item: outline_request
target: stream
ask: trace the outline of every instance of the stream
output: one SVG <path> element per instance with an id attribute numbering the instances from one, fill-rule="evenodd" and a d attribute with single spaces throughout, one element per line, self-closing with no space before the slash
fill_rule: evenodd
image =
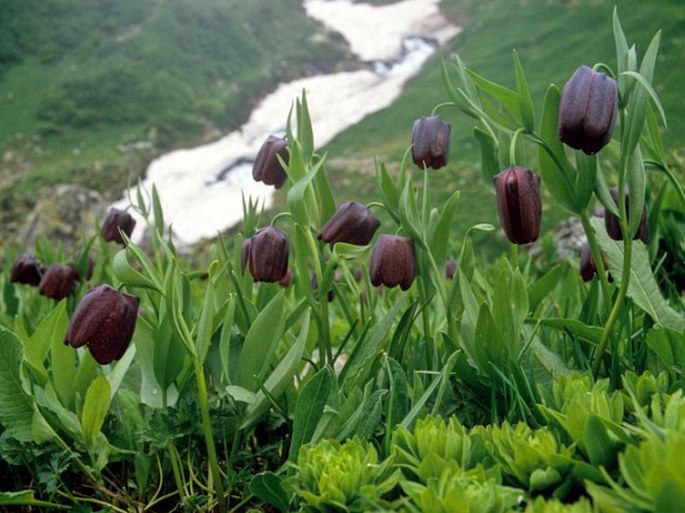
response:
<path id="1" fill-rule="evenodd" d="M 459 32 L 459 28 L 444 18 L 438 10 L 439 0 L 406 0 L 378 7 L 346 0 L 304 0 L 304 6 L 308 15 L 343 35 L 356 55 L 369 65 L 368 69 L 307 77 L 281 85 L 258 104 L 244 125 L 216 141 L 189 149 L 174 150 L 150 162 L 142 187 L 149 191 L 154 183 L 158 191 L 167 223 L 171 225 L 176 243 L 181 246 L 193 244 L 205 238 L 211 238 L 242 220 L 242 198 L 252 197 L 267 209 L 272 203 L 273 188 L 253 181 L 251 174 L 254 157 L 268 134 L 283 135 L 288 114 L 294 101 L 305 90 L 317 146 L 324 145 L 337 134 L 374 112 L 390 105 L 400 94 L 405 83 L 418 72 L 429 57 Z M 144 223 L 140 219 L 132 237 L 139 242 L 144 232 Z M 115 207 L 124 208 L 129 204 L 128 196 L 135 198 L 135 191 L 128 191 Z"/>

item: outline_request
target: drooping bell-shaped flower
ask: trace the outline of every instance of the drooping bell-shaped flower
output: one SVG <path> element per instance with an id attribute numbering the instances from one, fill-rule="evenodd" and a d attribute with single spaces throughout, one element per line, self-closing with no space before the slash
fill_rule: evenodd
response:
<path id="1" fill-rule="evenodd" d="M 46 269 L 38 260 L 31 256 L 23 254 L 16 258 L 10 271 L 10 282 L 38 286 Z"/>
<path id="2" fill-rule="evenodd" d="M 380 235 L 372 251 L 370 265 L 370 273 L 371 283 L 375 286 L 384 285 L 391 288 L 399 285 L 402 290 L 407 290 L 411 285 L 417 273 L 417 260 L 414 247 L 414 241 L 410 238 L 387 235 Z"/>
<path id="3" fill-rule="evenodd" d="M 493 180 L 495 185 L 498 211 L 501 224 L 508 239 L 514 244 L 525 244 L 533 242 L 539 238 L 541 214 L 540 177 L 530 169 L 516 166 L 512 166 L 496 175 Z"/>
<path id="4" fill-rule="evenodd" d="M 607 232 L 611 238 L 618 241 L 623 239 L 623 235 L 620 226 L 619 218 L 610 212 L 605 210 L 604 221 L 605 219 L 605 227 Z M 633 238 L 641 240 L 645 244 L 649 244 L 649 233 L 647 221 L 647 208 L 645 204 L 643 210 L 641 220 L 637 232 Z M 618 205 L 618 187 L 613 187 L 610 192 L 615 204 Z M 629 192 L 626 190 L 625 197 L 625 204 L 626 212 L 629 212 L 630 203 Z"/>
<path id="5" fill-rule="evenodd" d="M 345 201 L 340 206 L 336 212 L 324 225 L 317 236 L 321 240 L 332 245 L 338 242 L 342 242 L 357 245 L 365 245 L 369 243 L 378 227 L 380 226 L 380 222 L 370 209 L 364 205 L 353 201 Z"/>
<path id="6" fill-rule="evenodd" d="M 439 115 L 427 117 L 421 117 L 414 122 L 412 134 L 412 154 L 413 162 L 420 168 L 428 167 L 434 169 L 439 169 L 447 164 L 449 155 L 449 148 L 451 128 Z"/>
<path id="7" fill-rule="evenodd" d="M 72 264 L 65 264 L 53 263 L 47 269 L 43 275 L 38 286 L 38 292 L 42 295 L 58 301 L 67 297 L 74 293 L 80 279 L 76 267 Z"/>
<path id="8" fill-rule="evenodd" d="M 446 279 L 451 280 L 453 279 L 457 269 L 457 261 L 454 259 L 449 259 L 446 261 L 445 268 L 445 275 Z"/>
<path id="9" fill-rule="evenodd" d="M 101 233 L 105 241 L 113 241 L 123 245 L 124 243 L 121 233 L 122 232 L 128 237 L 130 237 L 132 233 L 136 223 L 135 219 L 127 211 L 115 208 L 111 208 L 107 214 L 101 228 Z"/>
<path id="10" fill-rule="evenodd" d="M 65 343 L 76 348 L 86 345 L 97 362 L 101 364 L 107 364 L 122 357 L 129 345 L 135 328 L 138 313 L 139 301 L 138 297 L 119 291 L 108 285 L 104 284 L 90 290 L 86 293 L 77 307 L 71 319 L 65 338 Z"/>
<path id="11" fill-rule="evenodd" d="M 288 261 L 289 247 L 288 237 L 281 229 L 270 226 L 262 229 L 243 243 L 241 260 L 245 258 L 249 264 L 249 269 L 255 281 L 278 282 L 285 276 L 288 270 Z"/>
<path id="12" fill-rule="evenodd" d="M 280 156 L 283 161 L 287 164 L 289 161 L 289 157 L 287 143 L 285 139 L 270 134 L 259 150 L 255 159 L 252 172 L 255 181 L 260 181 L 268 185 L 272 185 L 277 189 L 281 188 L 287 179 L 287 175 L 278 158 Z"/>
<path id="13" fill-rule="evenodd" d="M 573 148 L 582 150 L 587 154 L 595 154 L 610 141 L 614 128 L 618 106 L 617 84 L 615 80 L 603 73 L 597 72 L 585 65 L 581 65 L 574 73 L 564 87 L 561 98 L 559 113 L 559 136 L 562 141 Z"/>

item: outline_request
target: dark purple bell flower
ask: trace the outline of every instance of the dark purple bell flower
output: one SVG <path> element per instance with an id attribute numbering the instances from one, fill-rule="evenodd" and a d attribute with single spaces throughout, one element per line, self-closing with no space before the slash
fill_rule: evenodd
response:
<path id="1" fill-rule="evenodd" d="M 561 98 L 559 113 L 559 136 L 562 141 L 573 148 L 582 150 L 587 154 L 595 154 L 607 144 L 611 139 L 615 123 L 618 104 L 617 84 L 615 80 L 603 73 L 597 72 L 585 65 L 581 65 L 574 73 L 564 87 Z"/>
<path id="2" fill-rule="evenodd" d="M 34 286 L 38 286 L 46 269 L 38 260 L 31 256 L 24 254 L 16 258 L 10 271 L 10 281 L 13 283 L 20 283 Z"/>
<path id="3" fill-rule="evenodd" d="M 76 267 L 72 264 L 65 264 L 53 263 L 47 269 L 43 275 L 38 287 L 39 293 L 45 296 L 59 301 L 73 294 L 80 279 Z"/>
<path id="4" fill-rule="evenodd" d="M 241 260 L 246 259 L 249 264 L 250 273 L 255 281 L 278 282 L 285 276 L 288 270 L 288 236 L 281 230 L 272 226 L 262 229 L 243 243 L 241 254 Z"/>
<path id="5" fill-rule="evenodd" d="M 272 185 L 277 189 L 281 188 L 287 179 L 287 175 L 283 167 L 279 161 L 278 156 L 287 164 L 289 161 L 287 142 L 282 138 L 270 135 L 262 145 L 257 154 L 253 167 L 252 175 L 255 181 L 260 181 L 268 185 Z"/>
<path id="6" fill-rule="evenodd" d="M 439 169 L 447 164 L 449 155 L 449 148 L 451 128 L 449 124 L 445 123 L 439 115 L 427 117 L 421 117 L 414 122 L 412 134 L 412 154 L 413 162 L 420 168 L 428 167 L 434 169 Z"/>
<path id="7" fill-rule="evenodd" d="M 417 260 L 414 247 L 414 241 L 410 238 L 387 235 L 380 235 L 372 251 L 370 265 L 370 273 L 371 281 L 374 286 L 384 285 L 391 288 L 399 285 L 402 290 L 407 290 L 411 285 L 417 273 Z"/>
<path id="8" fill-rule="evenodd" d="M 607 232 L 611 238 L 618 241 L 623 239 L 623 235 L 620 226 L 619 218 L 610 212 L 605 210 L 604 221 L 605 219 L 605 227 Z M 638 239 L 647 245 L 649 242 L 649 233 L 647 221 L 647 208 L 645 204 L 643 210 L 641 220 L 637 231 L 633 239 Z M 618 205 L 618 187 L 613 187 L 610 192 L 615 204 Z M 625 203 L 626 211 L 629 211 L 630 200 L 628 191 L 625 192 Z"/>
<path id="9" fill-rule="evenodd" d="M 97 362 L 101 364 L 107 364 L 122 357 L 129 345 L 135 328 L 138 313 L 139 301 L 138 297 L 119 291 L 108 285 L 104 284 L 90 290 L 86 293 L 77 307 L 71 319 L 65 338 L 65 343 L 76 348 L 86 345 Z"/>
<path id="10" fill-rule="evenodd" d="M 122 232 L 128 237 L 130 237 L 135 226 L 136 222 L 132 216 L 127 211 L 119 209 L 113 208 L 109 210 L 109 211 L 102 225 L 101 233 L 105 241 L 113 241 L 123 245 L 124 243 L 121 233 Z"/>
<path id="11" fill-rule="evenodd" d="M 318 237 L 321 240 L 332 245 L 338 242 L 342 242 L 357 245 L 365 245 L 369 243 L 378 227 L 380 226 L 380 222 L 370 209 L 364 205 L 353 201 L 345 201 L 340 206 L 333 216 L 326 222 L 319 232 Z"/>
<path id="12" fill-rule="evenodd" d="M 513 166 L 496 175 L 493 180 L 495 185 L 498 211 L 501 224 L 506 236 L 511 242 L 519 245 L 533 242 L 539 238 L 541 214 L 540 177 L 528 168 Z"/>

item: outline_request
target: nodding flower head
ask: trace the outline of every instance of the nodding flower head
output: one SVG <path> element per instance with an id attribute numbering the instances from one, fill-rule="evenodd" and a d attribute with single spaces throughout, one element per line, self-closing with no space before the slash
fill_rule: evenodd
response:
<path id="1" fill-rule="evenodd" d="M 449 146 L 451 129 L 450 125 L 444 122 L 441 117 L 437 116 L 421 117 L 414 122 L 412 136 L 412 154 L 413 162 L 420 168 L 428 167 L 434 169 L 439 169 L 447 164 L 449 155 Z"/>
<path id="2" fill-rule="evenodd" d="M 603 73 L 597 72 L 585 65 L 581 65 L 574 73 L 564 87 L 561 98 L 559 113 L 559 124 L 558 129 L 560 140 L 575 149 L 579 149 L 588 154 L 595 154 L 605 146 L 611 139 L 615 123 L 618 104 L 617 81 Z"/>
<path id="3" fill-rule="evenodd" d="M 128 347 L 133 335 L 138 314 L 139 298 L 129 294 L 121 292 L 108 285 L 104 284 L 88 291 L 83 297 L 72 317 L 65 338 L 65 343 L 77 348 L 86 345 L 97 362 L 101 364 L 107 364 L 122 357 Z"/>
<path id="4" fill-rule="evenodd" d="M 501 224 L 506 236 L 511 242 L 519 245 L 534 242 L 539 237 L 541 217 L 540 179 L 538 175 L 529 169 L 521 167 L 513 166 L 496 175 L 493 180 L 495 185 L 498 211 Z"/>

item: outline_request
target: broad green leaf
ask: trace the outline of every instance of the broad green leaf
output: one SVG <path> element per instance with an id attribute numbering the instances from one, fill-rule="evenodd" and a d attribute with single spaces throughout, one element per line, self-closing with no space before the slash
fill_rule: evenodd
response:
<path id="1" fill-rule="evenodd" d="M 236 401 L 244 403 L 249 405 L 254 404 L 256 397 L 255 393 L 247 390 L 242 387 L 234 385 L 227 385 L 226 390 L 227 394 Z"/>
<path id="2" fill-rule="evenodd" d="M 432 254 L 436 262 L 444 262 L 446 258 L 450 232 L 455 211 L 458 204 L 459 196 L 459 191 L 455 191 L 441 207 L 439 215 L 433 229 L 429 235 L 429 243 Z M 442 276 L 436 278 L 442 278 Z"/>
<path id="3" fill-rule="evenodd" d="M 285 321 L 284 308 L 284 292 L 279 292 L 257 316 L 247 334 L 240 354 L 238 378 L 236 384 L 254 392 L 259 388 L 262 376 L 271 364 L 277 345 L 283 334 Z"/>
<path id="4" fill-rule="evenodd" d="M 657 284 L 650 266 L 648 251 L 641 241 L 632 241 L 632 263 L 630 273 L 630 278 L 627 295 L 656 322 L 667 328 L 681 331 L 685 331 L 685 318 L 670 306 L 662 294 Z M 612 274 L 619 285 L 622 277 L 623 259 L 623 241 L 613 241 L 606 233 L 602 219 L 592 218 L 592 223 Z"/>
<path id="5" fill-rule="evenodd" d="M 535 119 L 533 102 L 528 83 L 517 52 L 515 50 L 513 53 L 515 77 L 516 79 L 517 91 L 519 99 L 519 107 L 522 123 L 528 133 L 532 133 L 535 128 Z"/>
<path id="6" fill-rule="evenodd" d="M 21 375 L 22 363 L 22 345 L 13 333 L 4 329 L 0 329 L 0 422 L 8 434 L 20 441 L 29 442 L 33 440 L 32 425 L 35 408 L 35 404 L 33 399 L 24 388 Z"/>
<path id="7" fill-rule="evenodd" d="M 388 211 L 395 221 L 399 223 L 399 210 L 400 192 L 398 187 L 393 180 L 388 171 L 384 162 L 376 162 L 377 188 L 386 209 Z"/>
<path id="8" fill-rule="evenodd" d="M 559 107 L 561 95 L 559 90 L 555 85 L 550 85 L 545 95 L 540 130 L 541 141 L 535 141 L 540 145 L 539 154 L 540 167 L 539 171 L 543 181 L 555 200 L 559 202 L 561 206 L 572 213 L 575 208 L 572 183 L 569 178 L 574 175 L 573 169 L 568 162 L 563 145 L 558 136 L 558 123 Z"/>
<path id="9" fill-rule="evenodd" d="M 613 31 L 615 46 L 617 62 L 619 89 L 622 94 L 625 90 L 625 84 L 626 80 L 622 75 L 623 72 L 629 69 L 628 48 L 628 44 L 619 19 L 617 7 L 614 7 L 612 19 L 613 27 Z"/>
<path id="10" fill-rule="evenodd" d="M 601 420 L 597 415 L 590 413 L 586 421 L 583 434 L 583 443 L 591 463 L 596 466 L 604 465 L 608 465 L 611 461 L 616 451 L 615 444 L 609 436 Z"/>
<path id="11" fill-rule="evenodd" d="M 372 436 L 381 420 L 382 408 L 382 397 L 387 394 L 387 390 L 383 389 L 377 389 L 372 392 L 358 407 L 348 418 L 343 418 L 344 423 L 340 427 L 336 436 L 336 440 L 341 441 L 356 436 L 365 439 Z"/>
<path id="12" fill-rule="evenodd" d="M 624 128 L 622 140 L 622 151 L 624 155 L 632 155 L 636 148 L 640 139 L 644 125 L 646 115 L 647 101 L 649 98 L 649 92 L 643 87 L 636 87 L 631 93 L 626 115 L 627 126 Z M 646 52 L 640 67 L 640 73 L 644 78 L 647 83 L 651 83 L 653 76 L 660 40 L 660 32 L 657 32 L 650 44 Z"/>
<path id="13" fill-rule="evenodd" d="M 325 406 L 330 392 L 335 383 L 335 377 L 329 367 L 324 367 L 306 382 L 299 393 L 295 409 L 292 438 L 288 461 L 295 461 L 301 445 L 310 441 L 323 415 Z"/>
<path id="14" fill-rule="evenodd" d="M 387 335 L 390 328 L 397 318 L 398 314 L 404 303 L 404 296 L 402 296 L 385 315 L 385 316 L 372 327 L 363 341 L 357 342 L 356 346 L 349 356 L 348 360 L 340 374 L 340 381 L 341 383 L 349 379 L 355 380 L 357 375 L 374 361 L 388 339 Z"/>
<path id="15" fill-rule="evenodd" d="M 407 178 L 401 194 L 399 206 L 399 214 L 403 230 L 411 237 L 418 241 L 423 241 L 423 234 L 421 229 L 419 213 L 416 198 L 416 191 L 411 178 Z"/>
<path id="16" fill-rule="evenodd" d="M 128 262 L 126 249 L 122 249 L 115 254 L 112 261 L 112 272 L 117 279 L 127 286 L 148 288 L 155 290 L 161 290 L 160 284 L 156 283 L 150 278 L 142 274 L 133 268 Z"/>
<path id="17" fill-rule="evenodd" d="M 575 204 L 576 211 L 580 212 L 585 210 L 592 197 L 593 190 L 595 189 L 597 170 L 597 160 L 596 155 L 587 155 L 582 151 L 578 150 L 575 152 L 576 156 L 577 171 L 574 190 Z"/>
<path id="18" fill-rule="evenodd" d="M 249 491 L 260 500 L 278 509 L 279 511 L 286 512 L 290 511 L 288 494 L 282 486 L 280 478 L 272 472 L 267 471 L 254 476 L 249 485 Z"/>
<path id="19" fill-rule="evenodd" d="M 269 375 L 260 389 L 256 394 L 254 402 L 247 409 L 241 424 L 241 429 L 246 429 L 259 419 L 268 410 L 269 404 L 269 398 L 266 394 L 268 393 L 272 398 L 277 399 L 283 394 L 289 384 L 293 383 L 293 380 L 301 364 L 309 333 L 310 317 L 309 311 L 307 311 L 303 320 L 299 335 L 294 343 L 273 371 Z"/>
<path id="20" fill-rule="evenodd" d="M 534 282 L 528 289 L 528 298 L 530 311 L 535 312 L 543 299 L 557 287 L 561 281 L 561 279 L 566 271 L 566 269 L 560 265 L 555 265 L 541 277 Z"/>
<path id="21" fill-rule="evenodd" d="M 64 339 L 67 329 L 69 323 L 69 319 L 66 312 L 66 302 L 62 300 L 54 310 L 50 313 L 49 333 L 42 332 L 41 336 L 49 335 L 50 345 L 50 369 L 53 384 L 62 404 L 67 408 L 73 410 L 74 406 L 74 385 L 76 358 L 76 352 L 74 348 L 64 343 Z"/>
<path id="22" fill-rule="evenodd" d="M 159 330 L 156 323 L 152 323 L 145 317 L 140 317 L 137 323 L 135 341 L 137 359 L 141 368 L 141 388 L 140 392 L 141 402 L 154 408 L 159 408 L 174 405 L 179 397 L 175 384 L 166 384 L 167 390 L 163 389 L 157 378 L 155 367 L 157 349 L 160 344 L 168 343 L 159 338 Z M 169 323 L 165 323 L 167 332 L 169 329 Z"/>
<path id="23" fill-rule="evenodd" d="M 518 119 L 520 119 L 519 97 L 516 92 L 492 81 L 488 80 L 469 69 L 465 69 L 478 88 L 490 95 L 499 103 L 503 106 L 505 110 Z"/>
<path id="24" fill-rule="evenodd" d="M 333 216 L 336 210 L 335 202 L 330 183 L 327 177 L 325 166 L 321 171 L 315 174 L 313 181 L 313 184 L 316 191 L 315 196 L 318 202 L 318 208 L 321 218 L 318 220 L 321 225 Z"/>
<path id="25" fill-rule="evenodd" d="M 110 406 L 110 387 L 109 383 L 105 377 L 100 375 L 93 381 L 86 394 L 82 412 L 81 423 L 84 440 L 90 451 L 93 448 Z"/>

